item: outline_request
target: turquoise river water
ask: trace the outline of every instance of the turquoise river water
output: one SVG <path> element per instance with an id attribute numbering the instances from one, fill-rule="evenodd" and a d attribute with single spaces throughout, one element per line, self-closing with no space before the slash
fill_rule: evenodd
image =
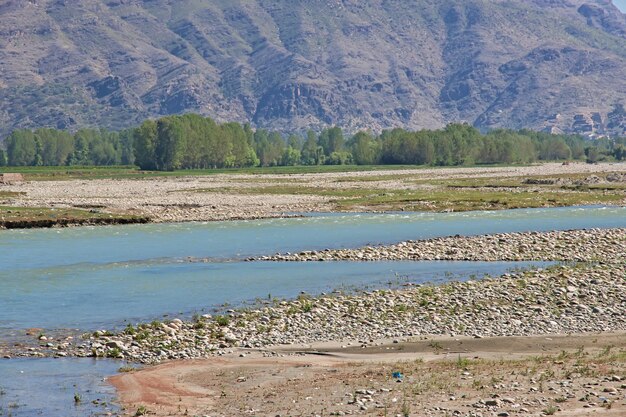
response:
<path id="1" fill-rule="evenodd" d="M 538 265 L 542 263 L 480 262 L 268 263 L 243 261 L 246 257 L 312 249 L 353 247 L 459 234 L 468 235 L 507 232 L 626 227 L 626 207 L 575 207 L 568 208 L 456 213 L 322 214 L 298 218 L 227 222 L 165 224 L 0 231 L 0 344 L 23 334 L 26 328 L 94 330 L 124 326 L 127 321 L 134 322 L 169 316 L 188 316 L 196 312 L 209 312 L 270 296 L 290 298 L 303 291 L 313 294 L 339 289 L 377 288 L 404 282 L 443 281 L 487 274 L 498 275 L 512 268 Z M 0 359 L 0 416 L 65 415 L 69 416 L 98 415 L 115 410 L 113 392 L 102 380 L 120 366 L 120 362 L 70 359 Z M 77 408 L 72 401 L 76 392 L 86 399 Z M 90 402 L 99 399 L 97 406 Z"/>

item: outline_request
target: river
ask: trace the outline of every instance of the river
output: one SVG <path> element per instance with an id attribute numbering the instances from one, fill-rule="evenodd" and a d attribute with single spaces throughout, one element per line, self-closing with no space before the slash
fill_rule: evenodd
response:
<path id="1" fill-rule="evenodd" d="M 5 341 L 24 334 L 25 328 L 93 330 L 123 326 L 126 321 L 148 320 L 166 315 L 170 317 L 217 310 L 271 297 L 293 298 L 301 291 L 317 294 L 338 289 L 376 288 L 410 282 L 441 281 L 489 274 L 498 275 L 513 267 L 529 266 L 534 263 L 482 262 L 269 263 L 243 261 L 246 257 L 284 252 L 330 248 L 347 248 L 442 236 L 594 228 L 626 227 L 626 207 L 575 207 L 456 213 L 325 214 L 297 218 L 226 222 L 137 225 L 0 231 L 0 334 Z M 103 377 L 114 372 L 120 364 L 114 361 L 35 359 L 11 359 L 0 361 L 0 415 L 9 412 L 12 416 L 47 415 L 86 415 L 109 411 L 112 393 L 102 382 Z M 73 404 L 74 391 L 85 398 L 95 395 L 101 397 L 98 405 Z M 61 402 L 48 401 L 46 386 L 54 386 Z"/>

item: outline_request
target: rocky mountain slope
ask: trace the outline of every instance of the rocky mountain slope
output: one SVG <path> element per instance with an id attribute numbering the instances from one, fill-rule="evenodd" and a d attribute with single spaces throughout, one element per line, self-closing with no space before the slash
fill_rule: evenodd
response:
<path id="1" fill-rule="evenodd" d="M 451 121 L 466 121 L 482 128 L 505 127 L 621 134 L 626 128 L 626 17 L 608 0 L 137 0 L 3 0 L 0 5 L 0 136 L 17 127 L 49 126 L 74 129 L 82 126 L 125 127 L 150 117 L 193 111 L 223 120 L 251 121 L 254 125 L 291 130 L 337 123 L 347 129 L 405 127 L 417 129 L 439 127 Z"/>

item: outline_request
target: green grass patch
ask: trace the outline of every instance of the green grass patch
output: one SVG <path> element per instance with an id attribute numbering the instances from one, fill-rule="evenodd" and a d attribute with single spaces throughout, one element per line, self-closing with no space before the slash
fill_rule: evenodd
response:
<path id="1" fill-rule="evenodd" d="M 581 186 L 575 185 L 563 185 L 559 180 L 564 180 L 569 182 L 582 181 L 592 176 L 597 176 L 604 180 L 609 173 L 598 174 L 582 173 L 569 174 L 539 175 L 496 178 L 492 177 L 458 178 L 459 179 L 421 179 L 417 178 L 412 183 L 420 185 L 426 184 L 458 188 L 534 188 L 559 189 L 579 189 L 583 187 L 594 190 L 618 190 L 626 188 L 626 184 L 622 183 L 613 183 L 591 184 Z M 524 183 L 528 180 L 553 180 L 555 184 L 534 184 Z"/>
<path id="2" fill-rule="evenodd" d="M 422 211 L 459 211 L 568 206 L 578 205 L 619 203 L 625 196 L 618 190 L 612 193 L 605 190 L 563 190 L 559 188 L 552 188 L 527 190 L 518 184 L 515 191 L 501 189 L 511 186 L 494 184 L 490 186 L 471 184 L 470 179 L 462 185 L 455 181 L 454 185 L 442 180 L 436 188 L 422 189 L 404 189 L 396 190 L 380 188 L 362 188 L 316 187 L 308 185 L 290 184 L 243 188 L 206 188 L 193 190 L 197 192 L 211 192 L 264 195 L 309 195 L 327 197 L 331 203 L 335 204 L 338 210 L 349 211 L 368 209 L 392 211 L 397 210 Z"/>
<path id="3" fill-rule="evenodd" d="M 53 208 L 31 207 L 16 207 L 0 206 L 0 226 L 8 228 L 49 227 L 56 225 L 85 224 L 91 223 L 98 224 L 137 223 L 147 222 L 147 219 L 142 217 L 123 214 L 115 214 L 71 208 Z"/>
<path id="4" fill-rule="evenodd" d="M 200 189 L 196 191 L 224 192 L 225 190 L 239 194 L 270 195 L 312 195 L 328 197 L 343 198 L 364 198 L 378 194 L 383 194 L 388 191 L 377 189 L 337 188 L 331 187 L 316 187 L 305 185 L 301 186 L 295 185 L 273 185 L 269 186 L 255 187 L 236 189 L 226 189 L 222 188 L 204 189 Z"/>
<path id="5" fill-rule="evenodd" d="M 65 180 L 77 179 L 136 178 L 163 177 L 206 176 L 220 174 L 288 175 L 295 174 L 328 173 L 391 170 L 416 169 L 416 166 L 392 165 L 359 166 L 355 165 L 321 165 L 319 166 L 292 166 L 237 168 L 205 169 L 199 169 L 168 171 L 143 171 L 134 166 L 99 166 L 95 167 L 89 166 L 82 167 L 78 166 L 42 167 L 8 167 L 0 172 L 22 173 L 26 181 Z"/>
<path id="6" fill-rule="evenodd" d="M 67 166 L 57 167 L 7 167 L 1 172 L 21 173 L 26 181 L 66 180 L 77 179 L 94 179 L 143 177 L 151 173 L 140 171 L 137 167 L 129 166 L 111 166 L 93 167 L 87 166 L 83 167 L 79 166 L 65 167 Z"/>
<path id="7" fill-rule="evenodd" d="M 25 195 L 25 193 L 23 192 L 4 191 L 3 191 L 0 191 L 0 198 L 7 198 L 16 197 L 21 195 Z"/>
<path id="8" fill-rule="evenodd" d="M 607 204 L 620 202 L 624 197 L 621 193 L 609 194 L 594 192 L 593 191 L 564 193 L 552 192 L 539 192 L 523 191 L 519 192 L 464 189 L 445 189 L 443 190 L 401 190 L 362 197 L 352 198 L 336 201 L 339 209 L 346 210 L 353 210 L 362 207 L 384 210 L 440 211 L 445 210 L 460 211 L 522 208 L 567 206 L 593 204 Z"/>
<path id="9" fill-rule="evenodd" d="M 353 176 L 338 178 L 335 182 L 339 183 L 358 182 L 375 182 L 394 181 L 398 181 L 413 180 L 419 177 L 417 174 L 386 174 L 382 175 L 355 176 Z M 405 167 L 405 169 L 417 169 L 421 167 Z"/>

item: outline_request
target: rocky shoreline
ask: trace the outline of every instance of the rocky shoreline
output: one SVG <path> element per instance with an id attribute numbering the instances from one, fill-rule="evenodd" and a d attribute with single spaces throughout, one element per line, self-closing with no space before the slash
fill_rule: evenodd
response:
<path id="1" fill-rule="evenodd" d="M 247 260 L 276 261 L 377 261 L 384 260 L 403 261 L 407 260 L 422 261 L 442 260 L 451 261 L 562 261 L 585 262 L 626 262 L 626 228 L 616 228 L 614 229 L 599 229 L 539 232 L 508 233 L 466 237 L 456 236 L 414 241 L 405 241 L 394 245 L 382 246 L 368 246 L 356 249 L 349 249 L 313 251 L 306 251 L 295 254 L 289 253 L 251 258 Z"/>
<path id="2" fill-rule="evenodd" d="M 411 243 L 431 247 L 431 256 L 447 256 L 451 259 L 467 259 L 472 247 L 475 260 L 557 260 L 574 262 L 549 268 L 506 274 L 502 277 L 434 285 L 411 285 L 399 290 L 380 290 L 348 295 L 339 292 L 314 298 L 304 294 L 292 301 L 274 300 L 257 309 L 229 310 L 225 316 L 197 316 L 191 321 L 174 320 L 129 326 L 121 333 L 98 331 L 81 339 L 40 337 L 38 346 L 1 353 L 7 356 L 46 356 L 109 357 L 149 364 L 175 359 L 202 358 L 229 353 L 238 348 L 245 356 L 246 349 L 263 350 L 270 356 L 273 347 L 331 341 L 352 345 L 370 346 L 385 340 L 405 340 L 445 335 L 484 337 L 619 331 L 626 331 L 626 229 L 609 229 L 462 237 L 444 238 Z M 400 244 L 392 246 L 398 250 L 381 249 L 378 256 L 415 256 L 415 247 Z M 456 248 L 456 252 L 445 255 L 451 248 Z"/>
<path id="3" fill-rule="evenodd" d="M 365 346 L 384 340 L 448 335 L 453 336 L 462 335 L 480 337 L 620 331 L 626 330 L 626 265 L 591 265 L 574 267 L 562 266 L 551 269 L 512 274 L 493 279 L 452 283 L 440 286 L 417 286 L 395 291 L 380 290 L 351 296 L 336 295 L 285 301 L 260 309 L 244 311 L 232 311 L 226 316 L 197 318 L 189 323 L 176 319 L 168 323 L 145 324 L 116 335 L 100 332 L 91 336 L 87 342 L 68 350 L 72 355 L 118 357 L 142 363 L 157 363 L 164 360 L 199 358 L 223 354 L 234 348 L 269 349 L 273 346 L 332 341 Z"/>

